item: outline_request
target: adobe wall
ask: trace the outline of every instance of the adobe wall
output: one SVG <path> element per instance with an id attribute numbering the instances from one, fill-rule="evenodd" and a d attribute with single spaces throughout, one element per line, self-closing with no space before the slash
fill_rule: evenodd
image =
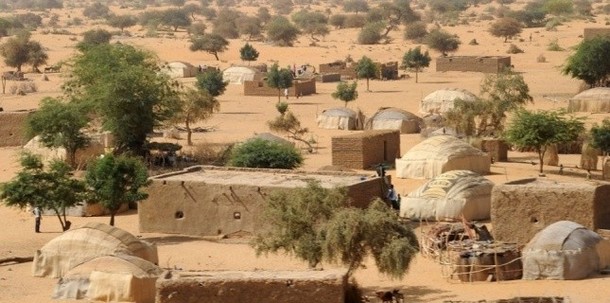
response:
<path id="1" fill-rule="evenodd" d="M 508 161 L 508 144 L 502 140 L 493 138 L 491 139 L 482 139 L 481 150 L 484 152 L 488 153 L 490 157 L 492 157 L 496 161 L 500 162 L 504 162 Z"/>
<path id="2" fill-rule="evenodd" d="M 240 232 L 256 233 L 265 227 L 266 222 L 262 220 L 262 212 L 268 196 L 275 191 L 306 187 L 308 179 L 318 179 L 324 187 L 344 186 L 354 206 L 366 207 L 373 198 L 383 196 L 383 183 L 381 178 L 361 178 L 362 174 L 327 172 L 317 172 L 313 173 L 285 170 L 259 169 L 233 169 L 196 166 L 177 173 L 162 175 L 151 178 L 152 184 L 145 189 L 149 197 L 138 204 L 139 228 L 140 232 L 152 232 L 206 236 L 227 235 Z"/>
<path id="3" fill-rule="evenodd" d="M 447 57 L 440 57 L 436 59 L 436 71 L 467 71 L 489 73 L 497 73 L 501 71 L 505 68 L 511 66 L 511 56 L 506 56 L 451 56 Z"/>
<path id="4" fill-rule="evenodd" d="M 588 40 L 586 39 L 591 39 L 598 36 L 602 36 L 609 37 L 610 39 L 610 27 L 605 27 L 607 28 L 585 28 L 583 34 L 583 39 Z"/>
<path id="5" fill-rule="evenodd" d="M 343 61 L 333 62 L 324 64 L 320 64 L 318 71 L 320 74 L 331 73 L 337 73 L 344 77 L 348 79 L 356 79 L 357 77 L 353 64 L 349 66 Z"/>
<path id="6" fill-rule="evenodd" d="M 561 183 L 542 178 L 531 178 L 500 184 L 496 184 L 492 190 L 491 219 L 495 239 L 499 241 L 512 242 L 525 245 L 531 240 L 536 233 L 555 222 L 563 220 L 573 221 L 593 230 L 610 228 L 610 183 L 602 182 Z"/>
<path id="7" fill-rule="evenodd" d="M 157 280 L 156 289 L 156 303 L 233 303 L 256 302 L 300 303 L 307 302 L 343 303 L 345 299 L 345 291 L 347 287 L 347 270 L 329 270 L 311 271 L 220 271 L 190 272 L 182 278 L 179 273 L 172 272 L 172 277 L 168 279 L 161 278 Z"/>
<path id="8" fill-rule="evenodd" d="M 377 164 L 382 163 L 393 162 L 396 158 L 400 157 L 400 130 L 365 130 L 363 132 L 344 136 L 334 137 L 331 139 L 332 151 L 332 165 L 355 169 L 371 169 Z"/>
<path id="9" fill-rule="evenodd" d="M 35 111 L 27 111 L 12 111 L 8 112 L 2 111 L 0 113 L 0 147 L 15 146 L 22 146 L 26 144 L 28 140 L 26 136 L 26 122 L 30 114 Z"/>
<path id="10" fill-rule="evenodd" d="M 251 96 L 278 96 L 278 89 L 269 87 L 265 81 L 262 78 L 261 80 L 245 81 L 243 85 L 244 91 L 244 95 Z M 292 87 L 288 88 L 288 95 L 293 97 L 300 96 L 310 95 L 316 93 L 316 87 L 315 78 L 305 80 L 294 80 Z M 280 89 L 280 94 L 283 98 L 284 94 L 284 91 Z"/>
<path id="11" fill-rule="evenodd" d="M 320 74 L 316 75 L 316 81 L 319 82 L 323 83 L 332 82 L 337 82 L 341 81 L 341 74 L 337 73 L 326 73 L 324 74 Z"/>
<path id="12" fill-rule="evenodd" d="M 376 64 L 377 66 L 378 72 L 376 76 L 377 79 L 390 80 L 394 80 L 398 79 L 398 62 L 393 62 L 381 63 L 377 62 Z"/>

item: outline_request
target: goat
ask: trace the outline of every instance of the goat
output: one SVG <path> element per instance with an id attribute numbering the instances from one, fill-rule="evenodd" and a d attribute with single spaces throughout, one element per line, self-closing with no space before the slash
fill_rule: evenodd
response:
<path id="1" fill-rule="evenodd" d="M 382 300 L 382 303 L 404 303 L 404 295 L 397 289 L 395 289 L 391 291 L 377 291 L 376 294 L 377 297 Z"/>

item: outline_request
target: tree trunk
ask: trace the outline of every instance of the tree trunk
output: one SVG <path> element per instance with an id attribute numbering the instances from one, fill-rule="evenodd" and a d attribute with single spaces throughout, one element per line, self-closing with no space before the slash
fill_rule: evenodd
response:
<path id="1" fill-rule="evenodd" d="M 217 52 L 213 52 L 214 55 L 217 61 L 219 61 L 218 53 Z"/>
<path id="2" fill-rule="evenodd" d="M 538 150 L 539 160 L 539 173 L 542 174 L 543 172 L 543 168 L 544 162 L 543 164 L 544 155 L 546 151 L 546 147 L 545 147 Z"/>
<path id="3" fill-rule="evenodd" d="M 110 217 L 110 223 L 108 223 L 112 226 L 114 226 L 115 218 L 116 210 L 111 210 Z"/>
<path id="4" fill-rule="evenodd" d="M 366 80 L 367 86 L 367 92 L 370 92 L 369 85 L 369 79 L 367 76 Z"/>
<path id="5" fill-rule="evenodd" d="M 191 146 L 193 145 L 192 140 L 192 130 L 191 130 L 189 121 L 188 118 L 185 122 L 185 126 L 187 131 L 187 143 L 190 147 Z"/>
<path id="6" fill-rule="evenodd" d="M 56 214 L 57 217 L 60 222 L 61 228 L 62 226 L 62 231 L 65 231 L 66 230 L 66 226 L 59 211 L 60 210 L 53 208 L 55 209 L 53 209 Z"/>
<path id="7" fill-rule="evenodd" d="M 415 67 L 416 77 L 416 83 L 418 83 L 418 70 L 420 69 L 416 68 Z"/>

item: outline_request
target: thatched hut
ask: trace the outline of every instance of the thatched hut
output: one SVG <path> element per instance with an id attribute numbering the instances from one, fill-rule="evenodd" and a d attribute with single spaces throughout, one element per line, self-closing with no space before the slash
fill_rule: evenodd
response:
<path id="1" fill-rule="evenodd" d="M 568 112 L 579 112 L 602 113 L 606 113 L 610 112 L 610 88 L 606 87 L 596 87 L 584 91 L 576 95 L 569 100 L 568 108 Z"/>
<path id="2" fill-rule="evenodd" d="M 396 177 L 401 178 L 432 178 L 450 170 L 470 170 L 482 174 L 486 174 L 489 172 L 491 163 L 490 158 L 487 154 L 454 136 L 444 135 L 439 135 L 428 138 L 412 148 L 399 159 L 396 159 Z"/>
<path id="3" fill-rule="evenodd" d="M 470 102 L 474 101 L 478 98 L 474 94 L 464 89 L 452 88 L 445 88 L 432 92 L 422 99 L 420 107 L 420 114 L 425 115 L 432 113 L 444 113 L 449 110 L 453 109 L 455 101 L 460 100 Z"/>
<path id="4" fill-rule="evenodd" d="M 421 118 L 410 112 L 397 108 L 380 108 L 373 116 L 366 121 L 364 129 L 395 129 L 400 130 L 400 132 L 404 134 L 419 133 L 421 128 L 422 118 Z"/>

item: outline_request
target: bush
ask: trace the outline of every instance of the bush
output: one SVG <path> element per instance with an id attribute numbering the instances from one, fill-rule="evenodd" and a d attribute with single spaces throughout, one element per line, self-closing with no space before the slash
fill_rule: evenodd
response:
<path id="1" fill-rule="evenodd" d="M 557 31 L 557 26 L 562 25 L 562 23 L 560 19 L 558 18 L 554 18 L 550 20 L 545 24 L 545 29 L 548 31 Z"/>
<path id="2" fill-rule="evenodd" d="M 474 38 L 467 44 L 472 45 L 479 45 L 479 44 L 475 38 Z"/>
<path id="3" fill-rule="evenodd" d="M 364 26 L 360 32 L 358 36 L 358 44 L 377 44 L 382 38 L 381 31 L 383 26 L 379 23 L 369 23 Z"/>
<path id="4" fill-rule="evenodd" d="M 545 58 L 544 54 L 540 54 L 537 58 L 537 62 L 540 63 L 545 63 L 546 61 L 546 56 Z"/>
<path id="5" fill-rule="evenodd" d="M 232 144 L 221 144 L 202 143 L 194 146 L 193 150 L 191 151 L 190 155 L 198 164 L 207 165 L 212 165 L 223 166 L 227 164 L 233 148 L 235 146 Z"/>
<path id="6" fill-rule="evenodd" d="M 524 51 L 514 44 L 510 44 L 509 49 L 508 47 L 507 53 L 512 54 L 523 53 Z"/>
<path id="7" fill-rule="evenodd" d="M 285 144 L 257 138 L 249 140 L 233 148 L 228 164 L 232 166 L 242 167 L 263 168 L 272 168 L 291 169 L 299 167 L 303 163 L 303 158 L 300 152 L 293 146 Z"/>
<path id="8" fill-rule="evenodd" d="M 420 21 L 419 21 L 408 24 L 405 28 L 404 38 L 408 40 L 422 41 L 424 37 L 428 34 L 427 28 L 425 23 Z"/>
<path id="9" fill-rule="evenodd" d="M 560 46 L 559 47 L 558 41 L 559 40 L 555 39 L 549 43 L 547 47 L 547 50 L 550 51 L 564 51 L 565 49 Z"/>
<path id="10" fill-rule="evenodd" d="M 344 28 L 347 17 L 345 14 L 336 14 L 329 17 L 329 24 L 334 27 L 340 29 L 340 28 Z"/>
<path id="11" fill-rule="evenodd" d="M 365 17 L 361 15 L 349 14 L 348 16 L 347 14 L 343 25 L 345 29 L 346 28 L 362 28 L 367 22 Z"/>

